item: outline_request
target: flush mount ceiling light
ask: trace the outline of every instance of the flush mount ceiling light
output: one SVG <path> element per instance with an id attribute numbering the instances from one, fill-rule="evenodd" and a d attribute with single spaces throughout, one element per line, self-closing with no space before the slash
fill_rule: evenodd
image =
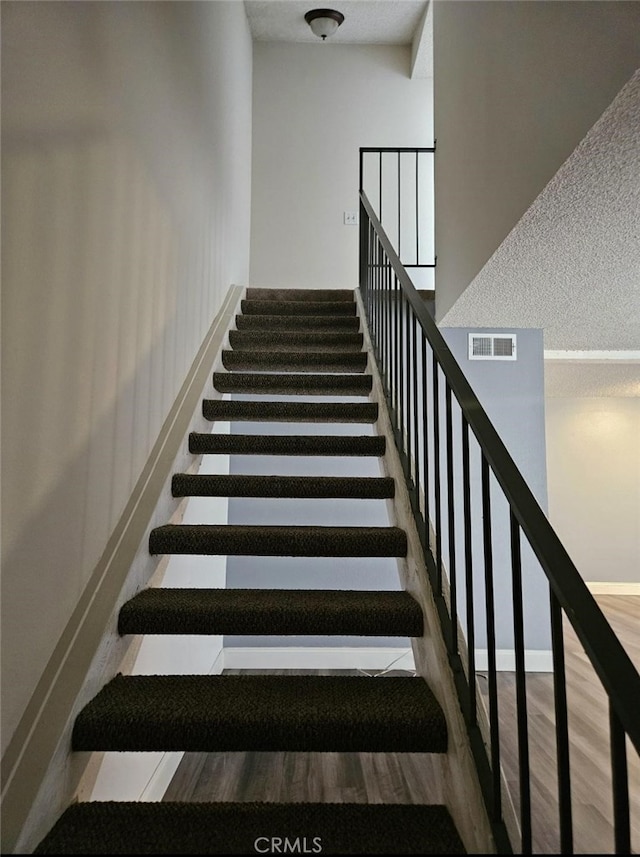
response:
<path id="1" fill-rule="evenodd" d="M 330 9 L 316 9 L 306 13 L 305 18 L 314 34 L 324 41 L 327 37 L 332 35 L 344 21 L 344 15 L 337 11 Z"/>

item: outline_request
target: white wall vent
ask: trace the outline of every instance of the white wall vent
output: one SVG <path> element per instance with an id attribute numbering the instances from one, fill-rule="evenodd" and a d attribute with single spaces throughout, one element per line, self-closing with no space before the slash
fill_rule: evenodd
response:
<path id="1" fill-rule="evenodd" d="M 468 358 L 471 360 L 517 360 L 517 346 L 515 334 L 497 334 L 473 333 L 468 335 Z"/>

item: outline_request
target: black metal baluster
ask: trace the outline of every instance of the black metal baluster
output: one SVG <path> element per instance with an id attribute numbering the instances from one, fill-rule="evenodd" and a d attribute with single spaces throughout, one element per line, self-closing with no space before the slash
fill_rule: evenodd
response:
<path id="1" fill-rule="evenodd" d="M 477 713 L 475 651 L 475 631 L 473 573 L 473 558 L 471 512 L 470 464 L 469 455 L 469 425 L 463 413 L 462 416 L 462 457 L 463 479 L 463 514 L 464 528 L 465 562 L 466 609 L 467 625 L 468 665 L 469 703 L 469 724 L 474 727 L 477 723 Z"/>
<path id="2" fill-rule="evenodd" d="M 553 658 L 554 696 L 556 731 L 556 740 L 560 837 L 560 853 L 573 853 L 573 834 L 571 792 L 566 681 L 562 619 L 562 610 L 557 598 L 551 589 L 550 593 L 552 650 Z"/>
<path id="3" fill-rule="evenodd" d="M 401 289 L 399 295 L 399 354 L 400 358 L 399 393 L 399 408 L 398 441 L 401 454 L 405 453 L 405 438 L 404 434 L 405 422 L 405 412 L 404 414 L 405 400 L 406 365 L 406 355 L 404 339 L 405 327 L 405 300 Z"/>
<path id="4" fill-rule="evenodd" d="M 436 595 L 442 595 L 442 559 L 441 536 L 441 502 L 440 479 L 440 429 L 439 406 L 439 392 L 438 365 L 435 353 L 432 352 L 432 380 L 433 414 L 434 456 L 434 486 L 435 520 L 436 572 Z"/>
<path id="5" fill-rule="evenodd" d="M 451 630 L 450 651 L 456 654 L 458 646 L 457 619 L 457 599 L 455 525 L 454 490 L 453 430 L 452 421 L 452 404 L 451 389 L 449 383 L 445 381 L 445 405 L 446 451 L 447 471 L 446 475 L 447 487 L 448 522 L 449 583 L 450 599 Z"/>
<path id="6" fill-rule="evenodd" d="M 419 168 L 418 166 L 419 154 L 417 150 L 414 157 L 416 157 L 415 164 L 415 208 L 416 230 L 416 266 L 419 266 Z"/>
<path id="7" fill-rule="evenodd" d="M 415 509 L 419 516 L 420 510 L 419 462 L 419 426 L 418 415 L 419 411 L 418 400 L 418 372 L 417 341 L 420 330 L 417 317 L 412 311 L 413 327 L 413 343 L 412 354 L 413 376 L 413 437 L 414 445 L 413 450 L 414 472 L 415 500 Z"/>
<path id="8" fill-rule="evenodd" d="M 384 384 L 389 384 L 389 345 L 387 341 L 387 334 L 389 315 L 389 290 L 387 285 L 388 275 L 388 269 L 385 265 L 384 273 L 380 280 L 380 294 L 382 301 L 382 322 L 380 332 L 380 351 L 382 366 L 380 373 Z"/>
<path id="9" fill-rule="evenodd" d="M 382 179 L 382 159 L 383 155 L 381 150 L 379 156 L 379 219 L 381 224 L 383 223 L 382 206 L 382 186 L 383 188 Z"/>
<path id="10" fill-rule="evenodd" d="M 410 498 L 413 506 L 412 486 L 413 482 L 412 457 L 413 423 L 412 410 L 413 376 L 414 364 L 412 359 L 413 351 L 413 309 L 409 303 L 407 303 L 406 312 L 406 355 L 407 377 L 406 389 L 407 399 L 406 409 L 407 415 L 407 475 L 409 482 L 409 488 Z"/>
<path id="11" fill-rule="evenodd" d="M 428 443 L 429 439 L 428 398 L 427 342 L 424 332 L 422 331 L 422 421 L 423 441 L 422 446 L 423 468 L 424 503 L 424 543 L 425 551 L 429 551 L 430 547 L 430 511 L 429 488 L 429 458 Z"/>
<path id="12" fill-rule="evenodd" d="M 384 323 L 383 338 L 385 353 L 385 360 L 383 372 L 384 374 L 385 387 L 388 389 L 390 382 L 390 362 L 391 358 L 390 325 L 390 281 L 391 267 L 389 264 L 385 266 L 383 281 L 384 303 Z"/>
<path id="13" fill-rule="evenodd" d="M 631 854 L 630 820 L 629 811 L 629 790 L 626 748 L 626 736 L 610 698 L 609 704 L 610 739 L 611 745 L 612 779 L 614 828 L 615 854 Z"/>
<path id="14" fill-rule="evenodd" d="M 392 388 L 392 397 L 394 422 L 394 431 L 397 431 L 398 419 L 399 385 L 400 366 L 399 331 L 399 310 L 398 306 L 400 297 L 400 290 L 397 277 L 394 273 L 393 310 L 394 314 L 393 325 L 393 347 L 395 359 L 393 387 Z"/>
<path id="15" fill-rule="evenodd" d="M 398 240 L 398 256 L 402 261 L 401 248 L 401 173 L 401 169 L 400 165 L 401 161 L 401 155 L 398 149 L 397 156 L 397 172 L 398 176 L 397 187 L 397 218 Z"/>
<path id="16" fill-rule="evenodd" d="M 489 709 L 489 717 L 492 790 L 492 819 L 498 822 L 501 818 L 501 783 L 497 681 L 493 563 L 490 487 L 490 475 L 488 463 L 483 453 L 481 471 L 483 522 L 484 565 L 485 577 L 485 599 L 487 642 Z"/>
<path id="17" fill-rule="evenodd" d="M 396 369 L 394 381 L 394 411 L 395 415 L 394 428 L 397 432 L 399 421 L 399 400 L 400 378 L 400 324 L 399 305 L 401 293 L 396 275 L 394 280 L 394 349 L 396 356 Z"/>
<path id="18" fill-rule="evenodd" d="M 523 600 L 520 531 L 518 523 L 512 510 L 510 508 L 510 525 L 514 637 L 517 723 L 519 770 L 521 850 L 523 854 L 532 854 L 532 841 L 528 723 L 526 686 Z"/>

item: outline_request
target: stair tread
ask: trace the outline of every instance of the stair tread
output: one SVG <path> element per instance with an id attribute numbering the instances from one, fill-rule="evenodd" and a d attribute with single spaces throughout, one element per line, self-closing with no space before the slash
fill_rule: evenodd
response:
<path id="1" fill-rule="evenodd" d="M 301 300 L 297 301 L 272 299 L 262 300 L 245 298 L 240 301 L 241 314 L 274 315 L 318 315 L 341 316 L 356 316 L 357 306 L 354 301 L 319 301 Z"/>
<path id="2" fill-rule="evenodd" d="M 261 394 L 265 393 L 299 395 L 370 395 L 372 388 L 372 376 L 368 374 L 315 374 L 240 372 L 214 372 L 213 383 L 215 389 L 220 392 L 231 392 Z"/>
<path id="3" fill-rule="evenodd" d="M 386 440 L 384 436 L 302 435 L 261 435 L 239 434 L 221 434 L 192 432 L 189 436 L 189 452 L 197 454 L 217 453 L 221 454 L 264 455 L 268 454 L 281 455 L 347 456 L 384 456 L 386 448 Z"/>
<path id="4" fill-rule="evenodd" d="M 172 493 L 174 497 L 195 496 L 223 496 L 234 497 L 309 498 L 382 499 L 394 497 L 394 480 L 390 477 L 290 476 L 274 475 L 224 474 L 219 475 L 178 473 L 172 477 Z"/>
<path id="5" fill-rule="evenodd" d="M 407 551 L 407 539 L 405 531 L 396 527 L 334 527 L 312 526 L 277 526 L 222 524 L 168 524 L 152 529 L 149 539 L 149 550 L 151 554 L 166 554 L 277 556 L 353 556 L 363 557 L 386 556 L 405 556 Z"/>
<path id="6" fill-rule="evenodd" d="M 245 295 L 246 299 L 290 301 L 309 301 L 314 302 L 325 301 L 334 302 L 339 301 L 354 302 L 355 298 L 354 290 L 340 289 L 300 289 L 247 287 Z"/>
<path id="7" fill-rule="evenodd" d="M 414 752 L 439 753 L 447 751 L 447 728 L 444 713 L 424 678 L 415 677 L 379 676 L 257 675 L 117 675 L 79 712 L 74 724 L 72 742 L 74 751 L 298 751 L 339 752 Z"/>
<path id="8" fill-rule="evenodd" d="M 37 847 L 34 853 L 117 854 L 257 854 L 255 843 L 262 837 L 259 847 L 268 847 L 273 836 L 293 843 L 298 840 L 299 853 L 317 853 L 317 846 L 325 854 L 463 854 L 465 850 L 446 806 L 417 804 L 206 802 L 143 802 L 92 801 L 75 803 L 63 813 L 52 830 Z"/>
<path id="9" fill-rule="evenodd" d="M 295 331 L 306 330 L 318 330 L 339 332 L 344 331 L 358 331 L 360 327 L 360 318 L 356 315 L 297 315 L 272 315 L 266 312 L 249 315 L 238 314 L 235 318 L 237 330 L 291 330 Z"/>
<path id="10" fill-rule="evenodd" d="M 203 414 L 206 419 L 265 421 L 329 422 L 372 423 L 378 420 L 378 404 L 374 402 L 281 402 L 257 401 L 229 401 L 204 399 L 203 404 Z"/>
<path id="11" fill-rule="evenodd" d="M 368 360 L 367 354 L 362 351 L 296 351 L 254 350 L 245 349 L 241 350 L 222 350 L 222 363 L 226 370 L 294 370 L 300 372 L 365 372 Z"/>
<path id="12" fill-rule="evenodd" d="M 422 637 L 424 628 L 422 611 L 417 601 L 406 591 L 250 589 L 188 589 L 158 587 L 143 590 L 124 604 L 120 610 L 118 628 L 120 634 L 233 634 L 301 635 L 309 634 Z"/>
<path id="13" fill-rule="evenodd" d="M 362 333 L 355 332 L 317 331 L 312 330 L 292 331 L 250 329 L 248 330 L 229 330 L 229 344 L 235 350 L 256 350 L 295 351 L 302 347 L 312 349 L 322 348 L 324 352 L 329 351 L 361 351 L 364 343 L 364 338 Z"/>

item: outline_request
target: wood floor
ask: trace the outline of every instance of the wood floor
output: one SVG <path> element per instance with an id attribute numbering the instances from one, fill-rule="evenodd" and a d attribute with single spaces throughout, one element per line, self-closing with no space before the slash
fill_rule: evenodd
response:
<path id="1" fill-rule="evenodd" d="M 567 689 L 571 745 L 570 750 L 574 849 L 575 853 L 605 854 L 614 852 L 611 788 L 611 770 L 608 746 L 609 720 L 607 699 L 585 653 L 569 624 L 565 622 Z M 560 853 L 556 776 L 555 725 L 552 676 L 545 673 L 529 673 L 527 677 L 533 842 L 534 853 Z M 516 806 L 519 799 L 514 675 L 510 673 L 500 673 L 499 680 L 500 741 L 503 770 Z M 636 667 L 640 670 L 640 596 L 596 596 L 597 601 Z M 628 757 L 632 831 L 632 853 L 637 853 L 640 842 L 640 760 L 635 750 L 628 746 Z"/>
<path id="2" fill-rule="evenodd" d="M 433 803 L 440 801 L 437 761 L 422 754 L 326 753 L 186 753 L 163 799 L 167 800 L 222 801 L 300 801 Z M 572 788 L 575 853 L 605 854 L 614 852 L 612 827 L 610 766 L 607 749 L 608 714 L 605 696 L 578 641 L 567 627 L 565 634 L 567 653 L 567 687 L 572 744 L 571 749 Z M 559 854 L 558 820 L 556 790 L 553 687 L 550 674 L 530 673 L 527 678 L 534 853 Z M 518 774 L 513 673 L 501 673 L 499 685 L 500 739 L 502 767 L 516 805 L 518 801 Z M 640 669 L 640 596 L 597 596 L 597 600 L 635 665 Z M 640 761 L 634 749 L 629 747 L 628 757 L 632 824 L 632 854 L 640 848 Z"/>

